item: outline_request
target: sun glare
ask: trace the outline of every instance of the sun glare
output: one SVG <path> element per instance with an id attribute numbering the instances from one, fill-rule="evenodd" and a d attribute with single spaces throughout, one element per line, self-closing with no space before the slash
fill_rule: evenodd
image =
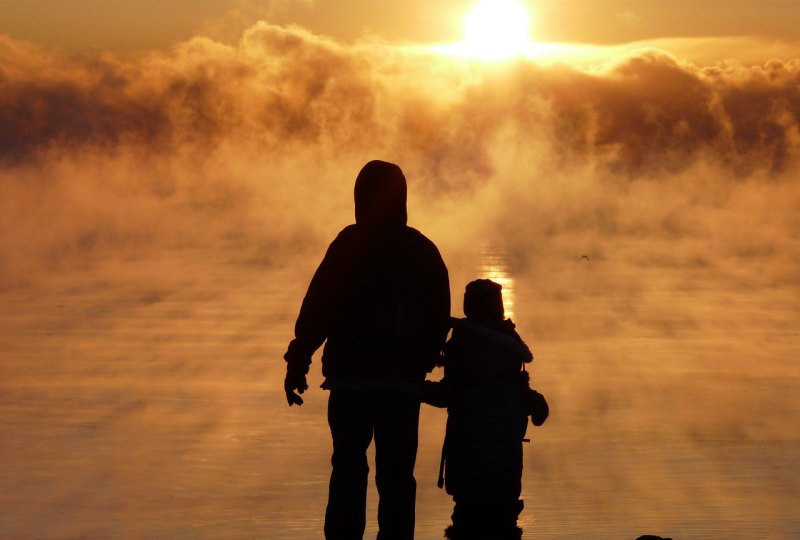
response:
<path id="1" fill-rule="evenodd" d="M 531 45 L 530 38 L 530 13 L 522 4 L 514 0 L 480 0 L 467 15 L 464 21 L 464 41 L 457 45 L 465 55 L 490 59 L 501 59 L 526 54 Z"/>

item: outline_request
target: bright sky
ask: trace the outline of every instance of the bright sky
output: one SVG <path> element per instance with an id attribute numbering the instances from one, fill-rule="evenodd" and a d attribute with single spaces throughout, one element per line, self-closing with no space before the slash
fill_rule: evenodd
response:
<path id="1" fill-rule="evenodd" d="M 296 23 L 316 33 L 347 41 L 366 35 L 381 37 L 391 42 L 407 44 L 457 41 L 463 37 L 465 17 L 476 0 L 0 0 L 0 33 L 64 49 L 142 50 L 162 47 L 198 34 L 233 39 L 241 30 L 259 19 L 280 24 Z M 519 0 L 532 13 L 531 34 L 540 41 L 610 44 L 671 37 L 752 36 L 791 42 L 800 40 L 800 0 Z"/>

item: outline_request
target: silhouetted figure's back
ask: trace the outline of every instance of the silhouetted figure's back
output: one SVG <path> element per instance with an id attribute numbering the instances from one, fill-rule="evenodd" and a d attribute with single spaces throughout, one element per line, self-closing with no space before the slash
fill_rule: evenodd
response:
<path id="1" fill-rule="evenodd" d="M 327 539 L 359 539 L 363 537 L 368 469 L 366 451 L 374 435 L 376 447 L 376 482 L 380 498 L 378 511 L 379 539 L 413 539 L 416 484 L 413 475 L 417 446 L 420 385 L 437 360 L 448 330 L 450 301 L 447 270 L 434 244 L 418 231 L 406 225 L 406 181 L 399 167 L 381 160 L 367 163 L 357 177 L 355 188 L 356 224 L 344 228 L 330 246 L 310 284 L 295 327 L 295 336 L 286 353 L 287 371 L 285 387 L 289 404 L 303 402 L 295 392 L 307 389 L 305 378 L 314 352 L 326 341 L 322 357 L 323 387 L 330 390 L 328 417 L 333 439 L 332 471 L 325 527 Z"/>
<path id="2" fill-rule="evenodd" d="M 522 532 L 516 523 L 524 504 L 520 498 L 522 485 L 523 445 L 529 415 L 535 425 L 540 425 L 546 420 L 549 410 L 543 396 L 529 387 L 529 375 L 523 366 L 532 360 L 532 354 L 515 330 L 514 322 L 505 318 L 500 284 L 481 278 L 468 284 L 464 297 L 465 319 L 453 319 L 453 337 L 446 343 L 443 361 L 446 375 L 441 382 L 426 382 L 425 403 L 449 408 L 439 481 L 453 497 L 452 525 L 447 528 L 445 536 L 453 540 L 512 540 L 520 538 Z"/>

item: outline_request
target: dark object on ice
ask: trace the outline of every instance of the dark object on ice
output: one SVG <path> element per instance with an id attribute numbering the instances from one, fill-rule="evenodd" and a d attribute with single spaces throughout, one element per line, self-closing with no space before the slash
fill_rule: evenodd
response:
<path id="1" fill-rule="evenodd" d="M 653 535 L 643 535 L 639 537 L 635 540 L 671 540 L 673 539 L 669 538 Z"/>

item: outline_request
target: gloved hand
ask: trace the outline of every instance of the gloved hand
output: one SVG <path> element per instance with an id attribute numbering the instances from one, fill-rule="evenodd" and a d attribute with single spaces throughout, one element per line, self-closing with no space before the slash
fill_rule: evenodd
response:
<path id="1" fill-rule="evenodd" d="M 303 371 L 287 366 L 287 371 L 284 383 L 284 387 L 288 404 L 291 406 L 295 404 L 299 406 L 303 404 L 303 400 L 298 394 L 302 394 L 308 387 L 306 380 L 306 375 Z"/>
<path id="2" fill-rule="evenodd" d="M 448 405 L 450 394 L 449 382 L 445 380 L 436 382 L 427 380 L 422 383 L 421 397 L 420 401 L 438 408 L 446 408 Z"/>
<path id="3" fill-rule="evenodd" d="M 545 422 L 549 415 L 549 407 L 543 395 L 536 391 L 528 388 L 526 399 L 527 412 L 531 417 L 532 424 L 539 427 Z"/>

